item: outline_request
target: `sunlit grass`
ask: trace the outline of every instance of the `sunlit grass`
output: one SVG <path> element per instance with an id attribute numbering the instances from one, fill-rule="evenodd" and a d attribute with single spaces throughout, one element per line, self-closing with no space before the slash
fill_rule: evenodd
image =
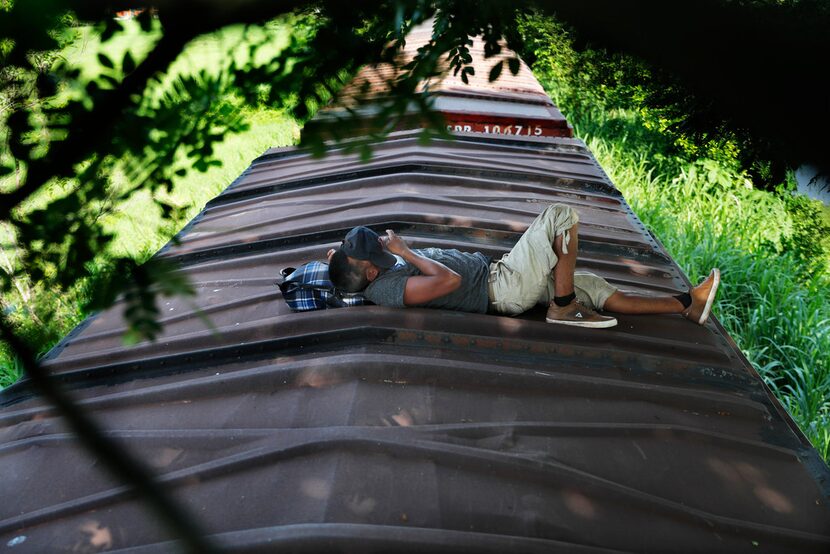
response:
<path id="1" fill-rule="evenodd" d="M 594 110 L 568 113 L 569 119 L 640 218 L 663 243 L 693 283 L 706 275 L 712 266 L 722 270 L 722 286 L 713 311 L 745 355 L 824 458 L 830 454 L 830 274 L 826 269 L 828 260 L 807 266 L 799 256 L 798 244 L 793 242 L 795 219 L 787 208 L 788 199 L 777 194 L 750 189 L 740 174 L 711 160 L 694 160 L 669 156 L 647 141 L 630 140 L 640 122 L 634 113 Z M 620 132 L 621 127 L 630 127 L 630 132 Z"/>
<path id="2" fill-rule="evenodd" d="M 270 147 L 295 144 L 299 137 L 299 128 L 293 119 L 278 112 L 266 110 L 247 110 L 244 117 L 251 127 L 248 131 L 228 137 L 215 148 L 215 157 L 223 161 L 221 166 L 211 166 L 205 173 L 189 172 L 175 181 L 169 200 L 176 205 L 186 207 L 185 214 L 177 224 L 176 229 L 171 229 L 169 221 L 162 218 L 161 211 L 153 202 L 147 192 L 135 195 L 128 201 L 120 206 L 117 212 L 107 216 L 103 222 L 106 228 L 116 234 L 111 250 L 113 254 L 131 256 L 143 261 L 161 248 L 182 225 L 196 216 L 206 203 L 221 192 L 249 166 L 252 160 Z"/>

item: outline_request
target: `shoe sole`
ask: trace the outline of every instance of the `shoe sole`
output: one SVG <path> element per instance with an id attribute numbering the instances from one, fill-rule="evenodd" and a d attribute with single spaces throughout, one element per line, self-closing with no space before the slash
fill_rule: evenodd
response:
<path id="1" fill-rule="evenodd" d="M 720 272 L 718 268 L 713 268 L 714 277 L 714 281 L 703 310 L 698 322 L 699 325 L 703 325 L 707 320 L 719 286 L 720 280 Z"/>
<path id="2" fill-rule="evenodd" d="M 558 324 L 571 326 L 591 328 L 607 328 L 616 326 L 618 323 L 616 319 L 611 319 L 606 321 L 594 322 L 582 321 L 584 322 L 558 320 L 546 318 L 546 322 L 554 324 Z"/>

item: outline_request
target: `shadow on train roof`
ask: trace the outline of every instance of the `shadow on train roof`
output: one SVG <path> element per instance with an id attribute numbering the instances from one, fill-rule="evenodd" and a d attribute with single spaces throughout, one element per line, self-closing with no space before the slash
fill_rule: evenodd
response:
<path id="1" fill-rule="evenodd" d="M 599 331 L 548 325 L 541 307 L 515 318 L 424 309 L 395 310 L 372 305 L 292 314 L 274 285 L 281 269 L 324 257 L 354 224 L 397 230 L 415 247 L 455 248 L 498 256 L 508 251 L 535 216 L 551 202 L 564 202 L 581 214 L 579 267 L 599 274 L 618 287 L 647 294 L 685 290 L 689 280 L 639 219 L 524 65 L 519 74 L 491 83 L 477 79 L 467 89 L 448 78 L 437 101 L 456 137 L 420 144 L 418 128 L 398 130 L 377 145 L 368 164 L 336 147 L 322 160 L 296 148 L 270 149 L 206 207 L 159 256 L 178 262 L 197 290 L 194 306 L 216 326 L 208 330 L 190 300 L 165 299 L 161 319 L 165 332 L 157 342 L 123 346 L 120 306 L 88 318 L 47 356 L 46 366 L 122 446 L 153 468 L 166 488 L 224 545 L 233 551 L 570 552 L 827 552 L 830 548 L 827 468 L 715 318 L 699 327 L 679 316 L 620 316 L 617 328 Z M 3 467 L 0 542 L 12 551 L 95 551 L 94 534 L 106 531 L 109 551 L 166 552 L 172 539 L 133 494 L 105 474 L 25 380 L 0 393 L 0 463 Z M 477 60 L 484 76 L 491 60 Z"/>

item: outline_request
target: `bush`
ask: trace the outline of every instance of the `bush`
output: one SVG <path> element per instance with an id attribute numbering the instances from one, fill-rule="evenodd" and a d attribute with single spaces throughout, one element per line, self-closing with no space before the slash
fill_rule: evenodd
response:
<path id="1" fill-rule="evenodd" d="M 558 22 L 530 16 L 520 22 L 535 74 L 647 227 L 659 238 L 693 282 L 705 276 L 711 267 L 720 267 L 724 283 L 713 311 L 752 364 L 826 460 L 830 454 L 830 308 L 830 251 L 820 238 L 829 235 L 820 204 L 792 194 L 793 182 L 779 184 L 776 193 L 758 189 L 740 165 L 741 146 L 735 139 L 699 138 L 675 133 L 661 111 L 642 105 L 654 73 L 635 59 L 589 50 L 577 51 L 570 33 Z"/>

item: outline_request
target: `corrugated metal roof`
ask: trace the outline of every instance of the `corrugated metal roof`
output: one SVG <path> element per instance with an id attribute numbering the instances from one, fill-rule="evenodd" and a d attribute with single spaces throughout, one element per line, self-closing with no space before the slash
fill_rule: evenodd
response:
<path id="1" fill-rule="evenodd" d="M 826 552 L 830 546 L 827 469 L 715 319 L 700 327 L 678 316 L 618 316 L 619 326 L 605 331 L 548 325 L 539 309 L 515 318 L 424 309 L 397 310 L 373 306 L 290 314 L 274 284 L 281 268 L 323 257 L 354 224 L 399 231 L 414 246 L 454 247 L 498 256 L 507 251 L 537 214 L 550 202 L 566 202 L 580 212 L 580 268 L 590 269 L 629 291 L 663 293 L 684 288 L 689 282 L 658 241 L 650 235 L 579 139 L 499 136 L 471 133 L 421 146 L 414 130 L 395 133 L 377 147 L 370 163 L 335 148 L 322 160 L 294 148 L 267 151 L 181 233 L 181 243 L 158 254 L 180 263 L 197 288 L 196 300 L 169 299 L 163 307 L 164 335 L 155 343 L 124 347 L 119 306 L 88 319 L 48 355 L 47 364 L 118 441 L 157 470 L 166 487 L 233 551 L 289 551 L 664 552 Z M 94 532 L 106 529 L 110 550 L 169 551 L 166 534 L 132 494 L 101 471 L 24 381 L 0 393 L 1 542 L 22 551 L 92 551 Z"/>

